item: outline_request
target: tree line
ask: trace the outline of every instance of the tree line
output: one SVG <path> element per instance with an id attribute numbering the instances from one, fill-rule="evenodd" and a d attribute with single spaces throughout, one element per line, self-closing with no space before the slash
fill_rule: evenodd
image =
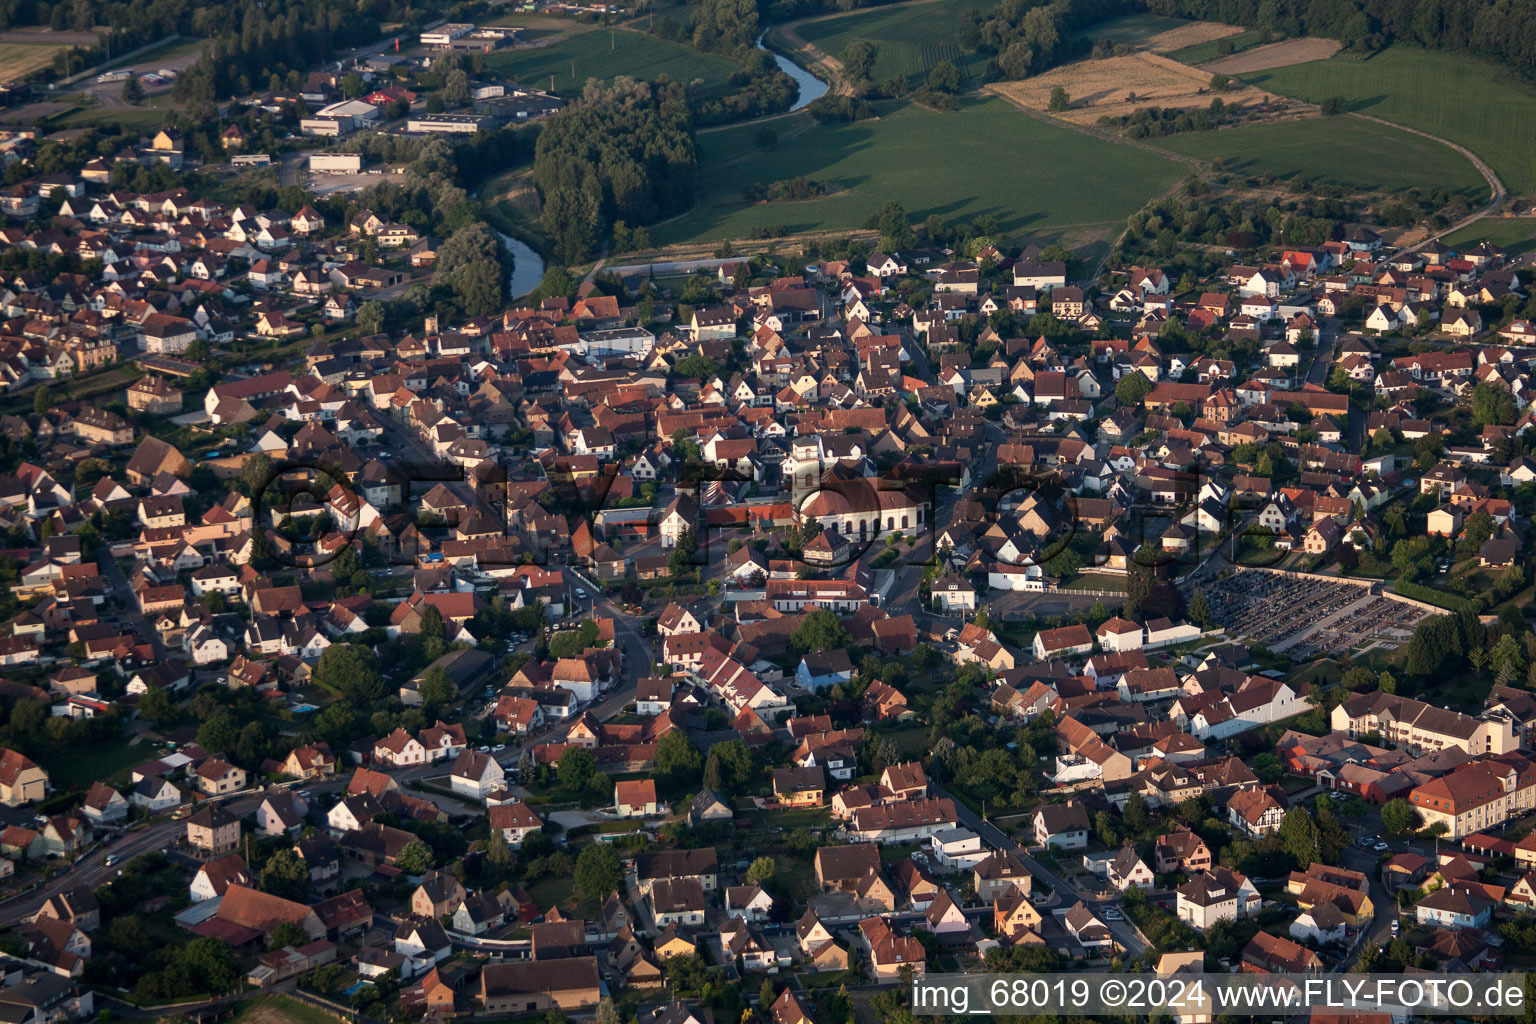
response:
<path id="1" fill-rule="evenodd" d="M 1430 49 L 1472 53 L 1510 66 L 1528 75 L 1536 68 L 1536 2 L 1529 0 L 1296 0 L 1143 0 L 1144 9 L 1153 14 L 1234 24 L 1288 36 L 1311 35 L 1335 39 L 1354 51 L 1375 51 L 1393 42 L 1415 43 Z"/>

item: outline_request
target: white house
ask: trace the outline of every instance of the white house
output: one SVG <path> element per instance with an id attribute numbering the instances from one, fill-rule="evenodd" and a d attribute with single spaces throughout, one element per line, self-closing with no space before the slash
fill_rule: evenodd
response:
<path id="1" fill-rule="evenodd" d="M 497 761 L 486 754 L 465 749 L 455 760 L 450 774 L 450 785 L 453 792 L 481 800 L 504 785 L 505 771 Z"/>
<path id="2" fill-rule="evenodd" d="M 990 855 L 990 851 L 984 847 L 980 836 L 962 826 L 937 832 L 928 838 L 935 863 L 948 870 L 972 870 Z"/>

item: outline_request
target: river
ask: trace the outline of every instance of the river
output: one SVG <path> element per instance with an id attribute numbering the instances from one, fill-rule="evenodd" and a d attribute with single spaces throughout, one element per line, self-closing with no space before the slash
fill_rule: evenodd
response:
<path id="1" fill-rule="evenodd" d="M 529 246 L 517 239 L 503 233 L 498 233 L 503 245 L 514 259 L 514 268 L 510 278 L 510 296 L 515 299 L 525 295 L 537 288 L 541 281 L 545 271 L 545 265 L 541 256 Z"/>
<path id="2" fill-rule="evenodd" d="M 514 299 L 524 296 L 539 286 L 545 271 L 545 262 L 537 252 L 523 242 L 504 233 L 498 233 L 504 247 L 514 258 L 514 269 L 510 277 L 510 294 Z M 771 54 L 780 69 L 794 80 L 798 87 L 798 96 L 789 111 L 800 110 L 830 91 L 827 83 L 763 44 L 766 30 L 758 36 L 757 47 Z"/>
<path id="3" fill-rule="evenodd" d="M 793 79 L 799 87 L 799 93 L 790 110 L 797 111 L 829 92 L 829 85 L 825 82 L 780 54 L 766 47 L 763 41 L 766 35 L 766 29 L 757 39 L 756 44 L 758 48 L 771 53 L 779 68 Z"/>

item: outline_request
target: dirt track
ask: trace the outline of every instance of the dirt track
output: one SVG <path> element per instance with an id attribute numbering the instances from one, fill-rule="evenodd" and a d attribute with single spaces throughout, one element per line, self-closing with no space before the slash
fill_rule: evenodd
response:
<path id="1" fill-rule="evenodd" d="M 1330 58 L 1341 49 L 1341 44 L 1334 40 L 1315 38 L 1301 38 L 1255 47 L 1201 66 L 1204 72 L 1238 75 Z"/>

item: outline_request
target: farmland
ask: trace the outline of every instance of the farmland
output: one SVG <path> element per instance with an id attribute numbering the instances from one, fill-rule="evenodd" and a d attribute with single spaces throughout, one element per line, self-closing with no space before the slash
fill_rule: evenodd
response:
<path id="1" fill-rule="evenodd" d="M 764 150 L 754 148 L 755 129 L 747 126 L 702 134 L 703 163 L 699 181 L 699 201 L 691 212 L 652 228 L 652 237 L 661 245 L 702 239 L 743 238 L 772 224 L 794 231 L 857 229 L 887 200 L 899 201 L 916 220 L 934 213 L 950 221 L 994 214 L 1003 231 L 1040 238 L 1061 237 L 1071 245 L 1114 238 L 1128 215 L 1180 178 L 1180 165 L 1147 152 L 1088 137 L 1071 129 L 1021 115 L 1000 98 L 965 99 L 958 111 L 942 115 L 912 104 L 881 107 L 881 118 L 852 124 L 818 125 L 806 114 L 778 120 L 778 144 Z M 743 186 L 802 176 L 828 182 L 833 194 L 806 201 L 747 205 L 740 199 Z"/>
<path id="2" fill-rule="evenodd" d="M 0 46 L 0 81 L 20 81 L 40 70 L 51 66 L 56 55 L 64 50 L 65 46 L 26 43 L 2 42 Z"/>
<path id="3" fill-rule="evenodd" d="M 1081 32 L 1082 37 L 1093 42 L 1105 40 L 1111 43 L 1135 45 L 1147 43 L 1159 35 L 1177 30 L 1186 30 L 1198 23 L 1177 19 L 1148 14 L 1132 14 L 1090 25 Z"/>
<path id="4" fill-rule="evenodd" d="M 547 89 L 553 76 L 553 91 L 567 98 L 580 95 L 588 78 L 607 80 L 623 75 L 650 81 L 665 75 L 674 81 L 686 82 L 701 79 L 707 91 L 721 91 L 729 77 L 741 66 L 727 58 L 706 54 L 638 32 L 626 30 L 579 30 L 573 25 L 572 34 L 549 45 L 521 47 L 490 55 L 486 63 L 492 70 L 534 87 Z"/>
<path id="5" fill-rule="evenodd" d="M 1139 52 L 1120 56 L 1074 62 L 1030 78 L 990 86 L 1022 106 L 1046 112 L 1053 88 L 1062 87 L 1071 98 L 1071 107 L 1058 116 L 1082 125 L 1094 125 L 1101 116 L 1121 117 L 1131 115 L 1137 108 L 1150 105 L 1183 108 L 1208 106 L 1213 95 L 1208 89 L 1210 75 L 1153 53 Z M 1275 96 L 1242 86 L 1222 94 L 1228 104 L 1262 104 L 1275 100 Z"/>
<path id="6" fill-rule="evenodd" d="M 1417 186 L 1451 188 L 1473 197 L 1486 196 L 1486 183 L 1468 161 L 1451 147 L 1384 125 L 1347 116 L 1244 125 L 1220 131 L 1188 133 L 1152 140 L 1153 144 L 1175 153 L 1203 160 L 1221 159 L 1226 170 L 1247 174 L 1273 173 L 1282 178 L 1296 178 L 1361 190 L 1394 190 Z"/>
<path id="7" fill-rule="evenodd" d="M 1222 56 L 1219 39 L 1212 39 L 1188 45 L 1167 52 L 1167 56 L 1182 62 L 1195 65 L 1215 60 Z M 1253 28 L 1225 36 L 1234 54 L 1259 44 L 1262 34 Z"/>
<path id="8" fill-rule="evenodd" d="M 1369 61 L 1345 56 L 1246 75 L 1246 80 L 1265 89 L 1315 102 L 1334 95 L 1352 100 L 1354 110 L 1426 131 L 1466 146 L 1485 160 L 1514 194 L 1536 191 L 1536 136 L 1528 129 L 1536 117 L 1536 90 L 1493 65 L 1467 57 L 1396 44 Z"/>
<path id="9" fill-rule="evenodd" d="M 1536 250 L 1536 218 L 1528 217 L 1486 219 L 1445 237 L 1445 243 L 1452 246 L 1468 247 L 1487 240 L 1513 254 L 1525 254 Z"/>
<path id="10" fill-rule="evenodd" d="M 905 4 L 823 17 L 796 23 L 793 27 L 795 35 L 834 58 L 854 39 L 864 39 L 874 44 L 878 51 L 872 77 L 876 82 L 899 76 L 915 83 L 922 80 L 936 64 L 949 59 L 969 75 L 979 75 L 985 64 L 984 55 L 961 52 L 958 33 L 962 15 L 972 9 L 983 9 L 996 6 L 988 0 L 934 0 L 928 3 Z"/>

